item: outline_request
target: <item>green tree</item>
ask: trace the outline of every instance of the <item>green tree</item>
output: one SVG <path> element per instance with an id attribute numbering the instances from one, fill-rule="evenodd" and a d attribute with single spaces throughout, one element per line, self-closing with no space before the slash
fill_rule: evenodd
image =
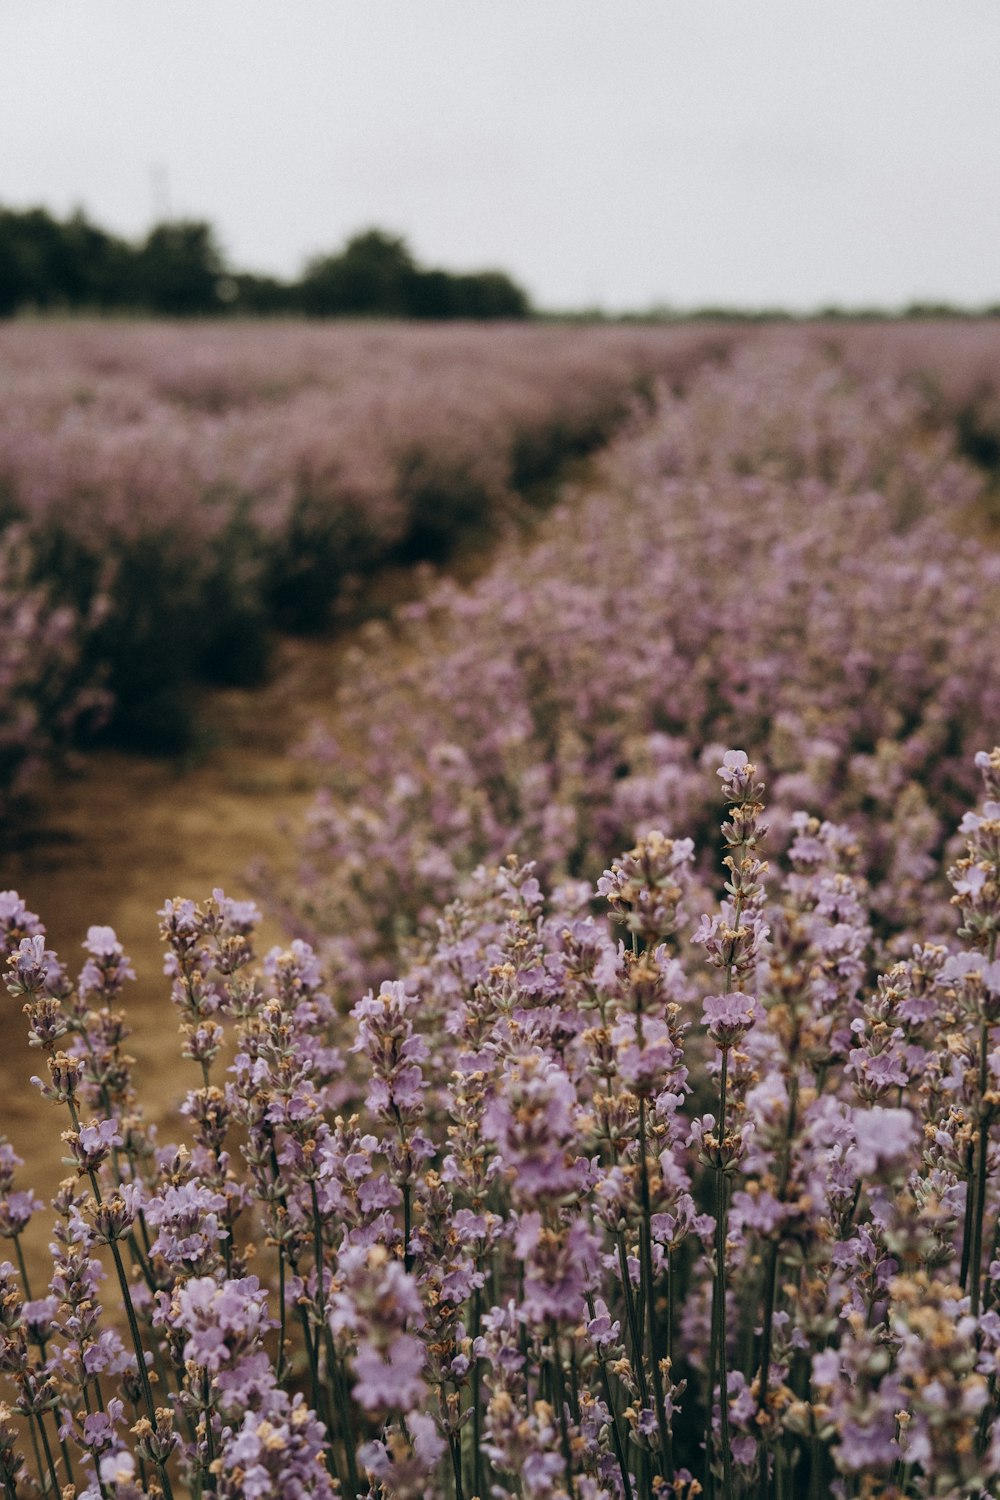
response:
<path id="1" fill-rule="evenodd" d="M 307 267 L 301 283 L 302 302 L 306 312 L 322 315 L 348 314 L 353 315 L 402 316 L 406 314 L 407 286 L 415 271 L 414 262 L 404 239 L 373 228 L 351 237 L 341 254 L 313 260 Z"/>
<path id="2" fill-rule="evenodd" d="M 161 223 L 151 230 L 138 254 L 136 262 L 136 301 L 150 311 L 167 316 L 187 316 L 208 314 L 221 310 L 223 305 L 219 285 L 225 274 L 225 266 L 210 225 L 204 221 L 183 220 Z"/>
<path id="3" fill-rule="evenodd" d="M 21 307 L 30 306 L 45 308 L 60 304 L 65 299 L 61 282 L 63 277 L 61 227 L 44 208 L 22 211 L 0 210 L 0 314 L 8 315 Z"/>
<path id="4" fill-rule="evenodd" d="M 531 316 L 530 300 L 522 288 L 503 272 L 487 270 L 482 272 L 453 277 L 456 316 L 473 319 L 522 319 Z"/>

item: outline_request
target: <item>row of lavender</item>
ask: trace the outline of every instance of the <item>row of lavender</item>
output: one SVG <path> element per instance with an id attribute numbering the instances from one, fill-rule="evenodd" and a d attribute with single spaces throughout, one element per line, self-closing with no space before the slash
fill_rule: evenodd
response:
<path id="1" fill-rule="evenodd" d="M 886 376 L 860 381 L 793 332 L 770 334 L 696 377 L 685 396 L 665 396 L 655 421 L 623 437 L 605 468 L 604 486 L 546 519 L 527 553 L 513 549 L 468 593 L 448 583 L 404 612 L 406 664 L 390 648 L 393 626 L 374 624 L 342 676 L 335 738 L 318 728 L 310 749 L 327 784 L 312 813 L 301 874 L 284 903 L 289 927 L 319 948 L 350 994 L 397 972 L 399 948 L 453 895 L 474 865 L 528 850 L 544 879 L 595 878 L 614 851 L 655 825 L 684 829 L 709 848 L 713 814 L 704 771 L 727 743 L 750 743 L 771 775 L 773 839 L 784 849 L 796 810 L 809 808 L 858 831 L 878 940 L 900 943 L 948 929 L 945 899 L 931 878 L 948 836 L 975 790 L 971 758 L 1000 725 L 996 622 L 1000 617 L 1000 556 L 981 542 L 975 522 L 982 477 L 961 460 L 920 389 Z"/>
<path id="2" fill-rule="evenodd" d="M 549 517 L 531 550 L 511 549 L 469 594 L 446 588 L 407 616 L 404 665 L 375 628 L 340 707 L 344 729 L 313 831 L 309 870 L 288 911 L 318 950 L 299 940 L 253 963 L 251 907 L 225 900 L 168 902 L 160 917 L 192 1076 L 185 1145 L 162 1144 L 138 1107 L 119 1009 L 129 966 L 110 930 L 91 929 L 83 974 L 68 979 L 15 895 L 3 898 L 11 989 L 24 1000 L 75 1175 L 57 1197 L 50 1286 L 25 1285 L 40 1208 L 5 1154 L 3 1227 L 14 1248 L 1 1303 L 13 1406 L 0 1430 L 0 1473 L 10 1497 L 74 1484 L 91 1500 L 153 1495 L 451 1497 L 521 1494 L 528 1500 L 650 1500 L 656 1495 L 962 1497 L 994 1494 L 1000 1477 L 998 1091 L 1000 872 L 1000 753 L 974 755 L 997 738 L 1000 563 L 961 535 L 979 482 L 953 455 L 920 396 L 889 381 L 859 382 L 794 339 L 766 338 L 722 369 L 706 371 L 618 447 L 601 492 Z M 717 765 L 726 801 L 724 891 L 718 887 Z M 126 1312 L 103 1313 L 105 1271 Z M 733 742 L 759 748 L 762 779 Z"/>
<path id="3" fill-rule="evenodd" d="M 719 341 L 712 331 L 526 328 L 307 327 L 291 324 L 189 327 L 162 325 L 12 325 L 0 331 L 0 609 L 6 627 L 0 657 L 0 795 L 6 793 L 46 749 L 82 723 L 112 712 L 121 736 L 171 749 L 185 737 L 185 690 L 193 677 L 248 683 L 265 671 L 270 630 L 320 628 L 350 593 L 351 580 L 394 557 L 436 556 L 472 534 L 488 535 L 510 518 L 517 498 L 567 457 L 594 447 L 655 377 L 678 378 Z"/>
<path id="4" fill-rule="evenodd" d="M 367 1495 L 372 1500 L 446 1500 L 514 1494 L 530 1500 L 653 1500 L 657 1495 L 989 1498 L 1000 1475 L 1000 1194 L 997 1189 L 1000 855 L 1000 749 L 978 755 L 987 801 L 963 820 L 966 848 L 950 872 L 961 942 L 919 945 L 871 983 L 866 890 L 849 830 L 801 815 L 780 877 L 764 861 L 763 786 L 742 750 L 723 755 L 725 896 L 693 926 L 692 840 L 650 832 L 597 883 L 626 940 L 616 941 L 579 886 L 544 893 L 530 865 L 494 870 L 446 912 L 418 970 L 362 999 L 338 1022 L 312 951 L 301 942 L 254 965 L 250 903 L 169 901 L 160 915 L 186 1056 L 202 1075 L 184 1101 L 192 1146 L 162 1145 L 142 1118 L 130 1073 L 119 1001 L 132 970 L 110 928 L 90 929 L 87 962 L 74 984 L 13 892 L 2 898 L 9 985 L 49 1066 L 37 1083 L 64 1117 L 69 1176 L 55 1198 L 51 1282 L 33 1300 L 21 1239 L 42 1202 L 15 1185 L 16 1155 L 2 1148 L 2 1225 L 19 1262 L 0 1265 L 0 1362 L 15 1395 L 0 1411 L 0 1478 L 9 1500 L 39 1493 L 109 1500 L 188 1494 L 254 1500 Z M 121 1333 L 103 1312 L 105 1269 L 126 1313 Z M 237 1050 L 225 1075 L 219 1053 L 229 1027 Z"/>

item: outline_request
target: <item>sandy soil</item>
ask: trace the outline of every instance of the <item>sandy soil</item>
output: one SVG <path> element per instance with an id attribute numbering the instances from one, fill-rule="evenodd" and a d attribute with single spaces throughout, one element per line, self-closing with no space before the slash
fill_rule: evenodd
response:
<path id="1" fill-rule="evenodd" d="M 194 1065 L 180 1058 L 176 1015 L 164 976 L 156 912 L 170 896 L 207 897 L 217 885 L 234 897 L 251 896 L 250 869 L 261 860 L 278 876 L 295 870 L 296 832 L 315 791 L 309 764 L 290 753 L 316 718 L 329 718 L 334 687 L 361 626 L 356 624 L 326 639 L 281 639 L 269 679 L 261 688 L 206 691 L 198 708 L 207 743 L 178 763 L 103 748 L 80 756 L 72 767 L 48 774 L 36 786 L 16 826 L 6 828 L 0 856 L 0 889 L 16 889 L 46 926 L 49 944 L 74 973 L 79 971 L 86 929 L 94 923 L 114 926 L 138 975 L 123 997 L 133 1032 L 129 1040 L 144 1114 L 160 1126 L 161 1141 L 186 1136 L 175 1107 L 197 1078 Z M 44 1100 L 28 1079 L 45 1071 L 43 1057 L 27 1045 L 24 1019 L 17 1002 L 6 996 L 0 1035 L 0 1131 L 26 1160 L 17 1184 L 47 1197 L 66 1174 L 59 1133 L 69 1124 L 60 1108 Z M 379 616 L 429 585 L 430 573 L 388 572 L 374 581 L 365 599 L 368 611 Z M 33 1271 L 42 1272 L 48 1233 L 43 1213 L 30 1226 L 26 1242 Z M 284 939 L 280 927 L 265 914 L 259 952 Z M 458 561 L 452 570 L 466 582 L 483 569 L 483 556 Z"/>
<path id="2" fill-rule="evenodd" d="M 195 1080 L 179 1057 L 175 1014 L 164 978 L 156 912 L 167 897 L 183 895 L 199 899 L 221 884 L 231 896 L 249 896 L 248 867 L 260 857 L 277 870 L 291 870 L 296 855 L 292 829 L 311 799 L 308 768 L 287 753 L 329 698 L 342 642 L 282 641 L 271 682 L 255 691 L 225 690 L 206 696 L 200 714 L 211 729 L 212 745 L 180 764 L 103 749 L 81 758 L 72 771 L 48 776 L 35 792 L 15 848 L 2 856 L 0 886 L 16 889 L 47 926 L 49 941 L 73 972 L 82 961 L 81 944 L 91 923 L 113 925 L 138 974 L 126 995 L 145 1111 L 167 1122 L 174 1097 Z M 45 1194 L 65 1172 L 59 1161 L 58 1132 L 67 1122 L 27 1081 L 43 1060 L 26 1046 L 23 1021 L 15 1001 L 7 1000 L 0 1056 L 0 1129 L 30 1163 L 31 1186 Z M 265 941 L 280 941 L 280 931 L 267 924 Z"/>

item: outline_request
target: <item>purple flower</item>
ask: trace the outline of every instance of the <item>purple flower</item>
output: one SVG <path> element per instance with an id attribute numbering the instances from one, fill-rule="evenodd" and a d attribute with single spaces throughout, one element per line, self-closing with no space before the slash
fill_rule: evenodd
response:
<path id="1" fill-rule="evenodd" d="M 218 1283 L 211 1277 L 193 1278 L 179 1288 L 173 1300 L 171 1315 L 175 1325 L 188 1335 L 184 1348 L 184 1357 L 213 1372 L 217 1372 L 232 1361 L 242 1358 L 257 1345 L 274 1323 L 267 1313 L 267 1295 L 255 1275 Z"/>
<path id="2" fill-rule="evenodd" d="M 94 1456 L 103 1453 L 116 1442 L 116 1424 L 120 1422 L 124 1415 L 124 1406 L 120 1400 L 116 1399 L 110 1403 L 107 1411 L 101 1411 L 88 1414 L 84 1420 L 83 1443 Z"/>
<path id="3" fill-rule="evenodd" d="M 414 1450 L 426 1469 L 432 1470 L 444 1452 L 446 1444 L 433 1417 L 428 1413 L 414 1411 L 408 1414 L 407 1423 L 412 1439 Z"/>
<path id="4" fill-rule="evenodd" d="M 19 1190 L 0 1195 L 0 1237 L 12 1238 L 22 1233 L 30 1220 L 32 1215 L 45 1207 L 44 1201 L 30 1190 Z"/>
<path id="5" fill-rule="evenodd" d="M 43 990 L 48 979 L 51 955 L 46 950 L 44 934 L 39 933 L 29 937 L 22 938 L 15 951 L 8 960 L 9 975 L 7 983 L 11 994 L 32 996 Z"/>
<path id="6" fill-rule="evenodd" d="M 83 945 L 94 958 L 107 958 L 118 957 L 122 955 L 123 949 L 113 928 L 109 926 L 101 926 L 93 925 L 88 928 L 87 937 Z"/>
<path id="7" fill-rule="evenodd" d="M 108 1159 L 112 1148 L 123 1144 L 118 1123 L 114 1120 L 105 1119 L 92 1121 L 75 1131 L 64 1132 L 62 1137 L 69 1147 L 82 1175 L 94 1172 Z"/>
<path id="8" fill-rule="evenodd" d="M 126 1449 L 112 1454 L 108 1454 L 101 1458 L 99 1469 L 100 1477 L 103 1485 L 116 1487 L 128 1485 L 135 1475 L 136 1464 L 133 1456 Z"/>
<path id="9" fill-rule="evenodd" d="M 563 1067 L 535 1052 L 511 1060 L 505 1069 L 500 1088 L 483 1113 L 482 1136 L 496 1146 L 502 1166 L 512 1174 L 512 1185 L 517 1196 L 525 1201 L 573 1191 L 582 1184 L 582 1162 L 571 1150 L 576 1140 L 577 1094 Z"/>
<path id="10" fill-rule="evenodd" d="M 867 1179 L 883 1175 L 893 1175 L 905 1168 L 915 1150 L 921 1134 L 917 1119 L 910 1110 L 903 1108 L 885 1108 L 877 1106 L 870 1109 L 855 1109 L 852 1116 L 856 1144 L 852 1156 L 854 1168 L 860 1178 Z"/>
<path id="11" fill-rule="evenodd" d="M 586 1325 L 587 1336 L 601 1357 L 606 1357 L 620 1342 L 621 1325 L 619 1321 L 612 1322 L 607 1306 L 602 1298 L 596 1298 L 594 1303 L 595 1309 L 595 1317 L 589 1320 Z"/>
<path id="12" fill-rule="evenodd" d="M 425 1352 L 423 1342 L 415 1335 L 403 1333 L 396 1335 L 384 1350 L 366 1340 L 361 1342 L 353 1362 L 356 1380 L 351 1393 L 366 1410 L 408 1410 L 422 1400 L 426 1389 L 422 1374 L 425 1364 Z"/>
<path id="13" fill-rule="evenodd" d="M 729 1047 L 739 1041 L 763 1014 L 755 997 L 737 991 L 733 991 L 727 994 L 707 997 L 704 1001 L 702 1019 L 712 1037 L 720 1047 Z"/>

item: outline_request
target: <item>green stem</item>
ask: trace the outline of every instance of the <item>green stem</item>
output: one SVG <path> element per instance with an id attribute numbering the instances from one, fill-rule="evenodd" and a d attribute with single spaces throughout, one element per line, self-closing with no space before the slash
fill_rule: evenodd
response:
<path id="1" fill-rule="evenodd" d="M 987 1184 L 987 1163 L 990 1117 L 984 1098 L 988 1087 L 988 1062 L 989 1028 L 985 1020 L 981 1023 L 979 1051 L 979 1107 L 980 1113 L 976 1155 L 975 1180 L 975 1201 L 973 1209 L 971 1258 L 969 1286 L 971 1316 L 978 1319 L 980 1308 L 980 1286 L 982 1270 L 982 1250 Z"/>
<path id="2" fill-rule="evenodd" d="M 768 1380 L 771 1358 L 773 1316 L 775 1305 L 779 1242 L 776 1238 L 768 1245 L 768 1257 L 765 1272 L 765 1292 L 762 1327 L 762 1344 L 760 1362 L 759 1393 L 757 1407 L 758 1415 L 766 1413 L 768 1394 Z M 761 1462 L 759 1500 L 768 1500 L 770 1489 L 767 1460 L 769 1447 L 762 1437 L 760 1446 Z"/>
<path id="3" fill-rule="evenodd" d="M 89 1416 L 93 1411 L 88 1390 L 88 1378 L 85 1367 L 81 1360 L 80 1365 L 80 1386 L 84 1401 L 86 1411 Z M 70 1461 L 66 1448 L 65 1440 L 61 1439 L 64 1462 L 68 1475 L 71 1475 Z M 104 1482 L 100 1477 L 98 1463 L 98 1483 L 102 1500 L 107 1500 L 107 1492 Z"/>
<path id="4" fill-rule="evenodd" d="M 331 1363 L 336 1381 L 343 1422 L 344 1435 L 343 1439 L 348 1472 L 349 1494 L 353 1497 L 357 1495 L 360 1487 L 356 1461 L 355 1445 L 353 1439 L 354 1425 L 351 1420 L 349 1394 L 347 1379 L 342 1360 L 339 1359 L 333 1346 L 332 1335 L 327 1327 L 326 1332 L 328 1359 Z"/>
<path id="5" fill-rule="evenodd" d="M 618 1412 L 613 1397 L 605 1359 L 599 1356 L 599 1361 L 604 1399 L 611 1417 L 610 1429 L 622 1479 L 625 1500 L 633 1500 L 631 1481 L 624 1448 L 618 1422 Z M 592 1293 L 588 1291 L 586 1295 L 589 1313 L 592 1320 L 597 1316 Z"/>
<path id="6" fill-rule="evenodd" d="M 33 1414 L 28 1423 L 28 1428 L 30 1433 L 35 1461 L 36 1471 L 40 1485 L 42 1483 L 43 1467 L 42 1453 L 39 1445 L 37 1428 L 38 1414 Z"/>
<path id="7" fill-rule="evenodd" d="M 719 1307 L 716 1288 L 713 1283 L 713 1290 L 710 1327 L 709 1356 L 707 1383 L 705 1438 L 705 1467 L 704 1492 L 708 1500 L 714 1500 L 715 1493 L 714 1456 L 714 1426 L 713 1419 L 714 1397 L 717 1372 L 718 1322 Z"/>
<path id="8" fill-rule="evenodd" d="M 769 1246 L 765 1278 L 765 1297 L 762 1322 L 762 1336 L 758 1401 L 757 1405 L 758 1415 L 766 1418 L 773 1334 L 773 1321 L 776 1297 L 778 1263 L 781 1243 L 780 1228 Z M 799 1079 L 794 1060 L 789 1092 L 789 1106 L 780 1161 L 776 1197 L 782 1205 L 786 1200 L 791 1169 L 791 1151 L 797 1124 Z M 768 1500 L 770 1489 L 767 1460 L 767 1444 L 762 1442 L 761 1455 L 760 1500 Z M 764 1435 L 769 1436 L 769 1427 L 764 1427 Z"/>
<path id="9" fill-rule="evenodd" d="M 723 1464 L 723 1500 L 733 1500 L 732 1460 L 729 1431 L 726 1290 L 727 1184 L 724 1163 L 720 1162 L 716 1169 L 716 1278 L 714 1291 L 718 1304 L 718 1315 L 716 1320 L 717 1362 L 719 1377 L 720 1423 L 720 1442 Z M 726 1134 L 728 1063 L 729 1048 L 724 1046 L 721 1053 L 719 1148 L 723 1153 Z"/>
<path id="10" fill-rule="evenodd" d="M 214 1437 L 212 1426 L 211 1379 L 206 1369 L 203 1374 L 203 1390 L 202 1399 L 205 1430 L 206 1460 L 202 1472 L 202 1489 L 209 1488 L 213 1493 L 216 1487 L 212 1476 L 212 1467 L 215 1457 Z"/>
<path id="11" fill-rule="evenodd" d="M 24 1290 L 24 1301 L 32 1300 L 27 1268 L 19 1233 L 15 1234 L 13 1238 L 19 1270 Z"/>
<path id="12" fill-rule="evenodd" d="M 155 1428 L 156 1422 L 155 1408 L 144 1357 L 142 1342 L 123 1262 L 117 1240 L 111 1239 L 109 1243 L 116 1269 L 124 1307 L 129 1325 L 136 1361 L 149 1421 Z M 158 1464 L 165 1500 L 173 1500 L 172 1489 L 165 1462 L 158 1460 Z M 95 1202 L 100 1206 L 103 1202 L 96 1170 L 90 1170 L 88 1174 Z M 74 1131 L 79 1132 L 79 1119 L 72 1097 L 67 1102 Z"/>
<path id="13" fill-rule="evenodd" d="M 317 1357 L 307 1313 L 305 1308 L 300 1304 L 298 1310 L 303 1332 L 303 1338 L 310 1371 L 312 1386 L 312 1403 L 313 1409 L 320 1413 L 321 1407 L 320 1402 Z"/>
<path id="14" fill-rule="evenodd" d="M 315 1178 L 310 1183 L 317 1290 L 316 1294 L 318 1319 L 322 1334 L 327 1363 L 328 1383 L 335 1380 L 343 1430 L 343 1437 L 351 1495 L 357 1495 L 358 1479 L 354 1449 L 351 1439 L 352 1429 L 345 1380 L 338 1361 L 325 1309 L 325 1263 L 321 1219 Z M 319 1327 L 315 1348 L 314 1375 L 314 1386 L 319 1386 Z M 335 1440 L 332 1421 L 332 1411 L 327 1403 L 327 1425 L 332 1444 Z"/>
<path id="15" fill-rule="evenodd" d="M 818 1437 L 814 1432 L 810 1439 L 810 1500 L 824 1500 L 823 1475 L 823 1447 Z"/>
<path id="16" fill-rule="evenodd" d="M 459 1436 L 453 1433 L 449 1440 L 454 1478 L 455 1500 L 464 1500 L 464 1492 L 462 1476 L 461 1445 Z"/>
<path id="17" fill-rule="evenodd" d="M 315 1179 L 310 1179 L 310 1187 L 312 1211 L 314 1247 L 314 1257 L 316 1276 L 316 1298 L 319 1322 L 325 1324 L 325 1261 L 323 1247 L 322 1227 Z"/>
<path id="18" fill-rule="evenodd" d="M 626 1314 L 632 1346 L 632 1366 L 641 1401 L 644 1406 L 648 1405 L 648 1391 L 643 1358 L 641 1331 L 638 1322 L 629 1274 L 623 1233 L 619 1231 L 616 1235 L 616 1239 L 625 1303 Z"/>
<path id="19" fill-rule="evenodd" d="M 646 1154 L 645 1099 L 639 1098 L 638 1137 L 640 1161 L 640 1189 L 642 1216 L 640 1231 L 640 1262 L 648 1329 L 655 1409 L 659 1433 L 661 1466 L 665 1466 L 671 1438 L 666 1412 L 660 1361 L 661 1356 L 659 1334 L 656 1318 L 651 1243 L 651 1208 L 648 1170 Z"/>
<path id="20" fill-rule="evenodd" d="M 559 1348 L 559 1339 L 557 1326 L 553 1321 L 550 1330 L 553 1354 L 553 1370 L 555 1403 L 558 1408 L 561 1446 L 569 1500 L 575 1500 L 576 1491 L 573 1473 L 572 1458 L 566 1412 L 565 1378 Z"/>
<path id="21" fill-rule="evenodd" d="M 673 1313 L 674 1277 L 673 1252 L 668 1248 L 666 1258 L 666 1290 L 667 1304 L 665 1341 L 665 1362 L 672 1387 L 673 1383 Z M 672 1417 L 668 1427 L 668 1443 L 666 1455 L 666 1477 L 668 1486 L 674 1484 L 675 1466 L 673 1446 L 673 1422 Z"/>
<path id="22" fill-rule="evenodd" d="M 121 1255 L 117 1241 L 111 1239 L 110 1244 L 134 1347 L 136 1360 L 149 1420 L 156 1427 L 156 1413 L 147 1371 L 139 1328 Z M 158 1467 L 166 1500 L 173 1500 L 172 1489 L 165 1461 L 159 1460 Z"/>
<path id="23" fill-rule="evenodd" d="M 783 1450 L 779 1448 L 776 1452 L 775 1459 L 775 1474 L 776 1500 L 785 1500 L 786 1494 L 786 1467 Z"/>
<path id="24" fill-rule="evenodd" d="M 52 1485 L 53 1495 L 58 1497 L 61 1491 L 55 1464 L 47 1433 L 45 1427 L 42 1412 L 37 1412 L 36 1416 L 38 1429 L 41 1439 Z"/>
<path id="25" fill-rule="evenodd" d="M 483 1493 L 483 1459 L 481 1435 L 482 1416 L 481 1407 L 481 1383 L 480 1360 L 474 1356 L 471 1374 L 473 1464 L 473 1494 L 480 1498 Z M 473 1294 L 472 1327 L 473 1347 L 479 1338 L 481 1330 L 482 1300 L 482 1288 L 476 1287 Z"/>
<path id="26" fill-rule="evenodd" d="M 280 1325 L 279 1330 L 279 1347 L 276 1365 L 276 1376 L 277 1382 L 280 1386 L 284 1380 L 286 1363 L 286 1291 L 285 1287 L 286 1277 L 284 1245 L 279 1243 L 279 1288 L 278 1292 Z"/>

